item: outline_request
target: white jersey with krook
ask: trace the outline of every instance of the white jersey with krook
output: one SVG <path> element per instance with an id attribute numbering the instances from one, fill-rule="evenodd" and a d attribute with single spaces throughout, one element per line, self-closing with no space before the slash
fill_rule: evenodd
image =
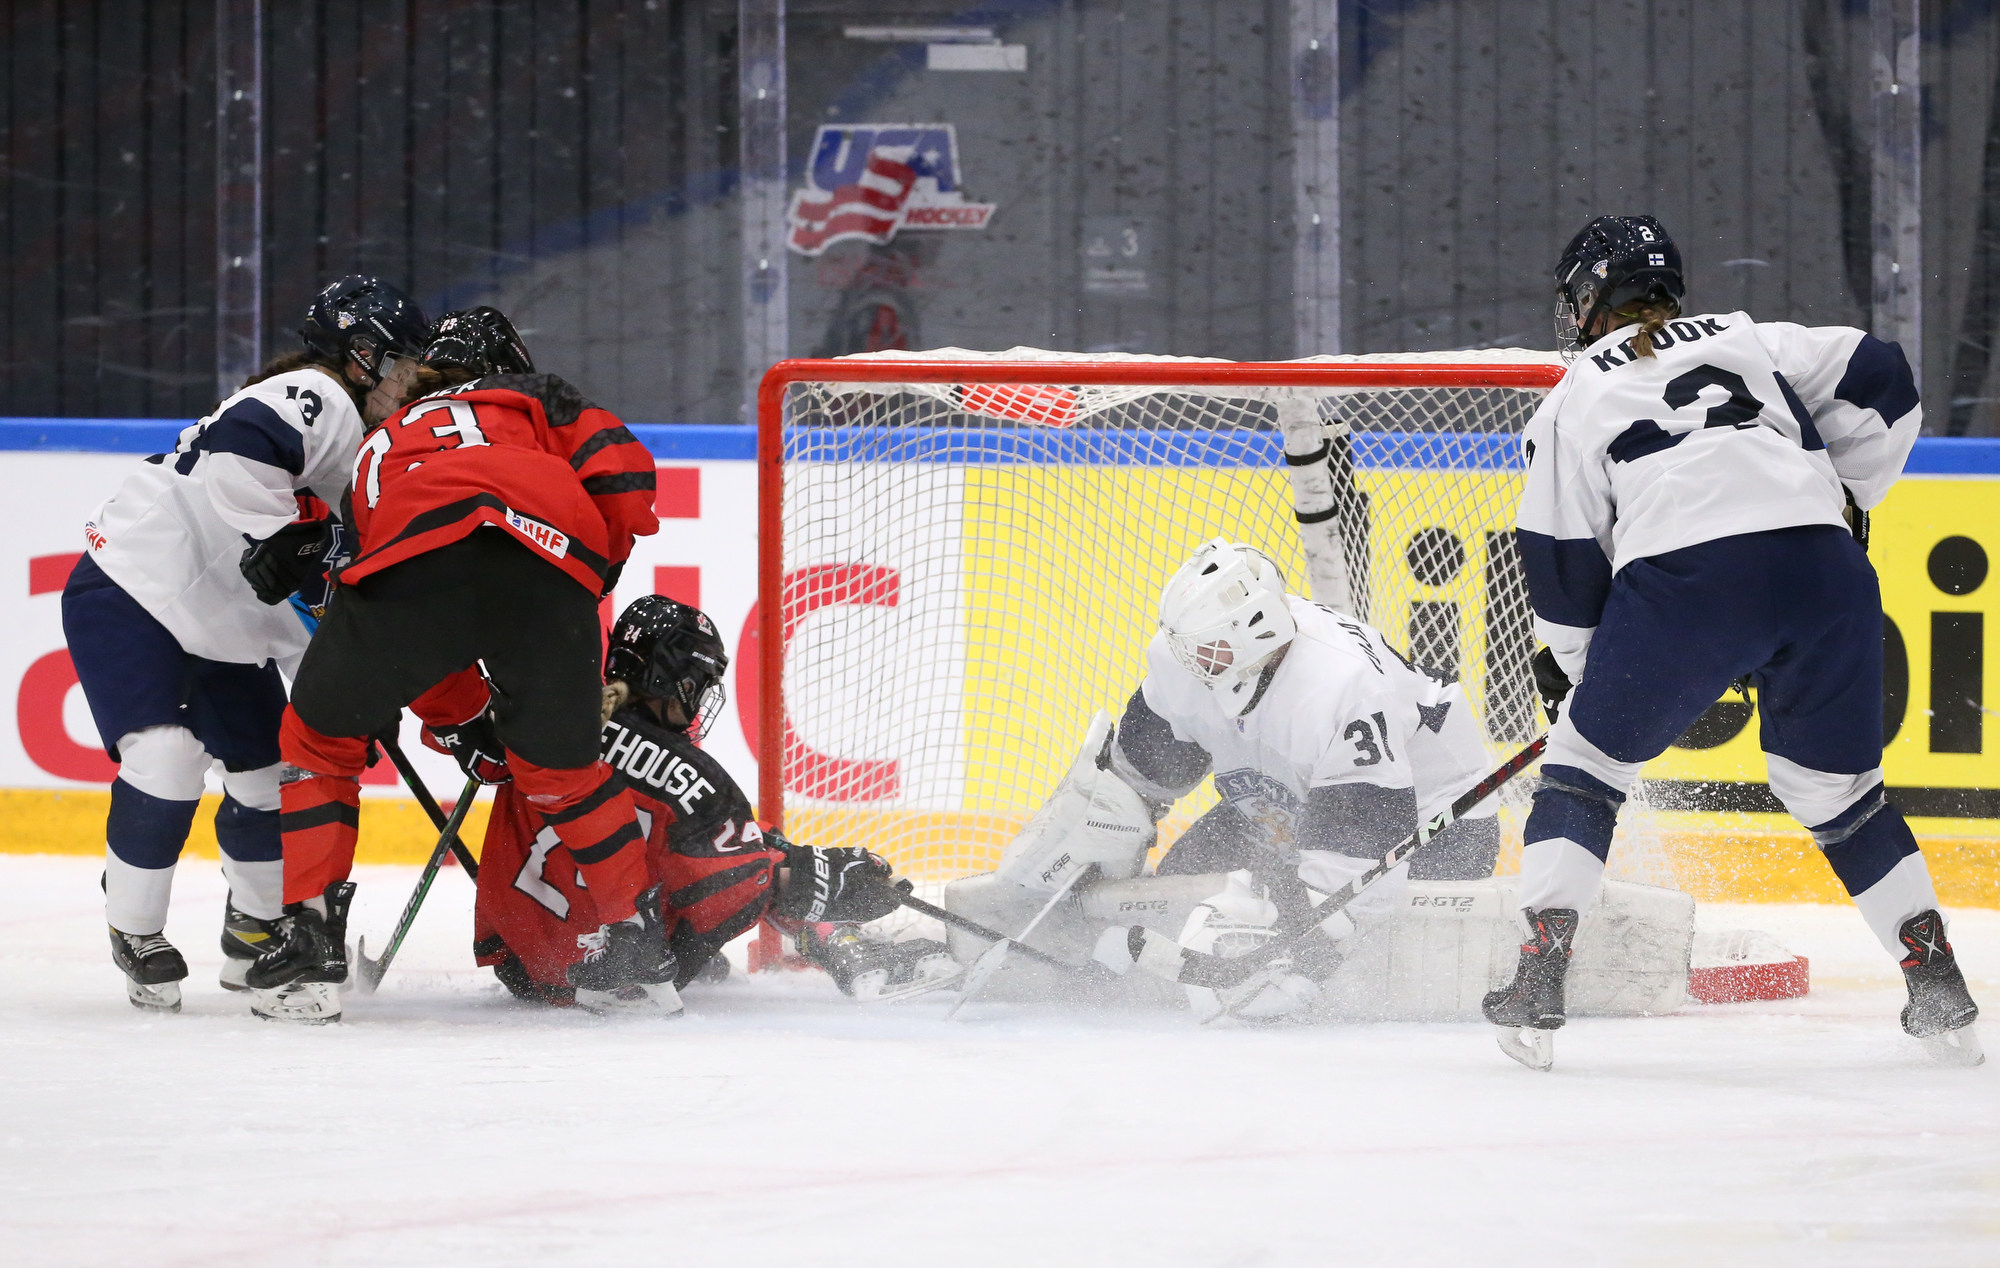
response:
<path id="1" fill-rule="evenodd" d="M 309 492 L 338 508 L 363 434 L 362 420 L 348 392 L 328 374 L 315 368 L 282 373 L 234 394 L 182 433 L 173 452 L 147 459 L 124 481 L 86 527 L 86 540 L 97 565 L 171 632 L 186 651 L 211 660 L 253 664 L 294 658 L 303 651 L 310 634 L 290 604 L 266 605 L 258 600 L 238 568 L 247 538 L 266 538 L 298 517 L 296 493 Z"/>
<path id="2" fill-rule="evenodd" d="M 1841 526 L 1848 492 L 1864 510 L 1879 503 L 1899 475 L 1921 425 L 1921 410 L 1897 349 L 1853 328 L 1755 322 L 1745 312 L 1678 318 L 1656 336 L 1654 356 L 1636 355 L 1629 326 L 1605 335 L 1582 352 L 1526 425 L 1523 448 L 1528 470 L 1517 522 L 1540 635 L 1576 680 L 1611 577 L 1630 562 L 1729 536 L 1807 525 Z"/>

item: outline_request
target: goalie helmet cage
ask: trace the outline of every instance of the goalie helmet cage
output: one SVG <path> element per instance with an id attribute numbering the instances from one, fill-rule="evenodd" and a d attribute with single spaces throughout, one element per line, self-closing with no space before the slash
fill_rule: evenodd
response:
<path id="1" fill-rule="evenodd" d="M 1421 666 L 1460 677 L 1497 759 L 1533 736 L 1539 717 L 1529 669 L 1533 622 L 1511 528 L 1523 474 L 1518 433 L 1564 367 L 1555 354 L 1519 350 L 1329 357 L 1266 363 L 1017 349 L 996 355 L 952 349 L 779 362 L 759 389 L 760 558 L 757 662 L 738 690 L 755 692 L 760 815 L 802 841 L 875 848 L 921 885 L 984 870 L 1064 774 L 1095 708 L 1118 714 L 1142 677 L 1161 586 L 1198 544 L 1219 535 L 1252 544 L 1276 560 L 1292 590 L 1370 621 Z M 1191 817 L 1184 813 L 1161 826 L 1166 840 Z"/>

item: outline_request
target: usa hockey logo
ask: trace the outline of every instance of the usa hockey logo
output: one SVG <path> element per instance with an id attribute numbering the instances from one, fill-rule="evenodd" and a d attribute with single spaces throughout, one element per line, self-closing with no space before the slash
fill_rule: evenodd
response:
<path id="1" fill-rule="evenodd" d="M 962 174 L 953 124 L 822 125 L 818 128 L 807 168 L 807 187 L 795 192 L 788 214 L 790 250 L 816 257 L 834 244 L 851 240 L 885 245 L 901 230 L 984 230 L 997 204 L 967 202 L 960 186 Z"/>

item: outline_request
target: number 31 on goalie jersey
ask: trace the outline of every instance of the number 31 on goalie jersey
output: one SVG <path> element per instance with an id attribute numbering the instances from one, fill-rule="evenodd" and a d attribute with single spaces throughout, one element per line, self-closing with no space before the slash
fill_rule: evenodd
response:
<path id="1" fill-rule="evenodd" d="M 471 403 L 458 400 L 436 400 L 411 407 L 395 423 L 394 430 L 387 424 L 370 433 L 363 443 L 356 462 L 354 489 L 365 496 L 366 504 L 372 509 L 377 505 L 380 495 L 380 471 L 403 428 L 425 417 L 443 411 L 450 413 L 450 421 L 430 426 L 430 434 L 441 441 L 456 436 L 457 444 L 443 446 L 447 448 L 482 446 L 490 443 L 480 428 L 475 410 Z"/>

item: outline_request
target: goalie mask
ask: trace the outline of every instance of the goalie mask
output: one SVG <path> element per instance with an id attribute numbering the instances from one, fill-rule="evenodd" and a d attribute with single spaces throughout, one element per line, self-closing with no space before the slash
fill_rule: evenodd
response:
<path id="1" fill-rule="evenodd" d="M 656 594 L 639 598 L 625 609 L 611 632 L 605 679 L 624 683 L 639 697 L 676 702 L 687 720 L 685 730 L 697 741 L 703 739 L 727 701 L 721 680 L 730 660 L 710 618 L 698 609 Z"/>
<path id="2" fill-rule="evenodd" d="M 1677 306 L 1685 291 L 1681 254 L 1658 221 L 1650 216 L 1597 216 L 1582 228 L 1565 249 L 1553 273 L 1557 284 L 1556 329 L 1559 350 L 1568 361 L 1593 340 L 1589 332 L 1600 313 L 1610 313 L 1636 302 L 1671 303 Z"/>
<path id="3" fill-rule="evenodd" d="M 1175 660 L 1217 694 L 1230 716 L 1242 716 L 1258 698 L 1258 683 L 1265 666 L 1296 637 L 1297 627 L 1287 605 L 1284 576 L 1270 559 L 1256 549 L 1217 538 L 1200 547 L 1168 583 L 1162 594 L 1159 617 L 1160 630 Z"/>

